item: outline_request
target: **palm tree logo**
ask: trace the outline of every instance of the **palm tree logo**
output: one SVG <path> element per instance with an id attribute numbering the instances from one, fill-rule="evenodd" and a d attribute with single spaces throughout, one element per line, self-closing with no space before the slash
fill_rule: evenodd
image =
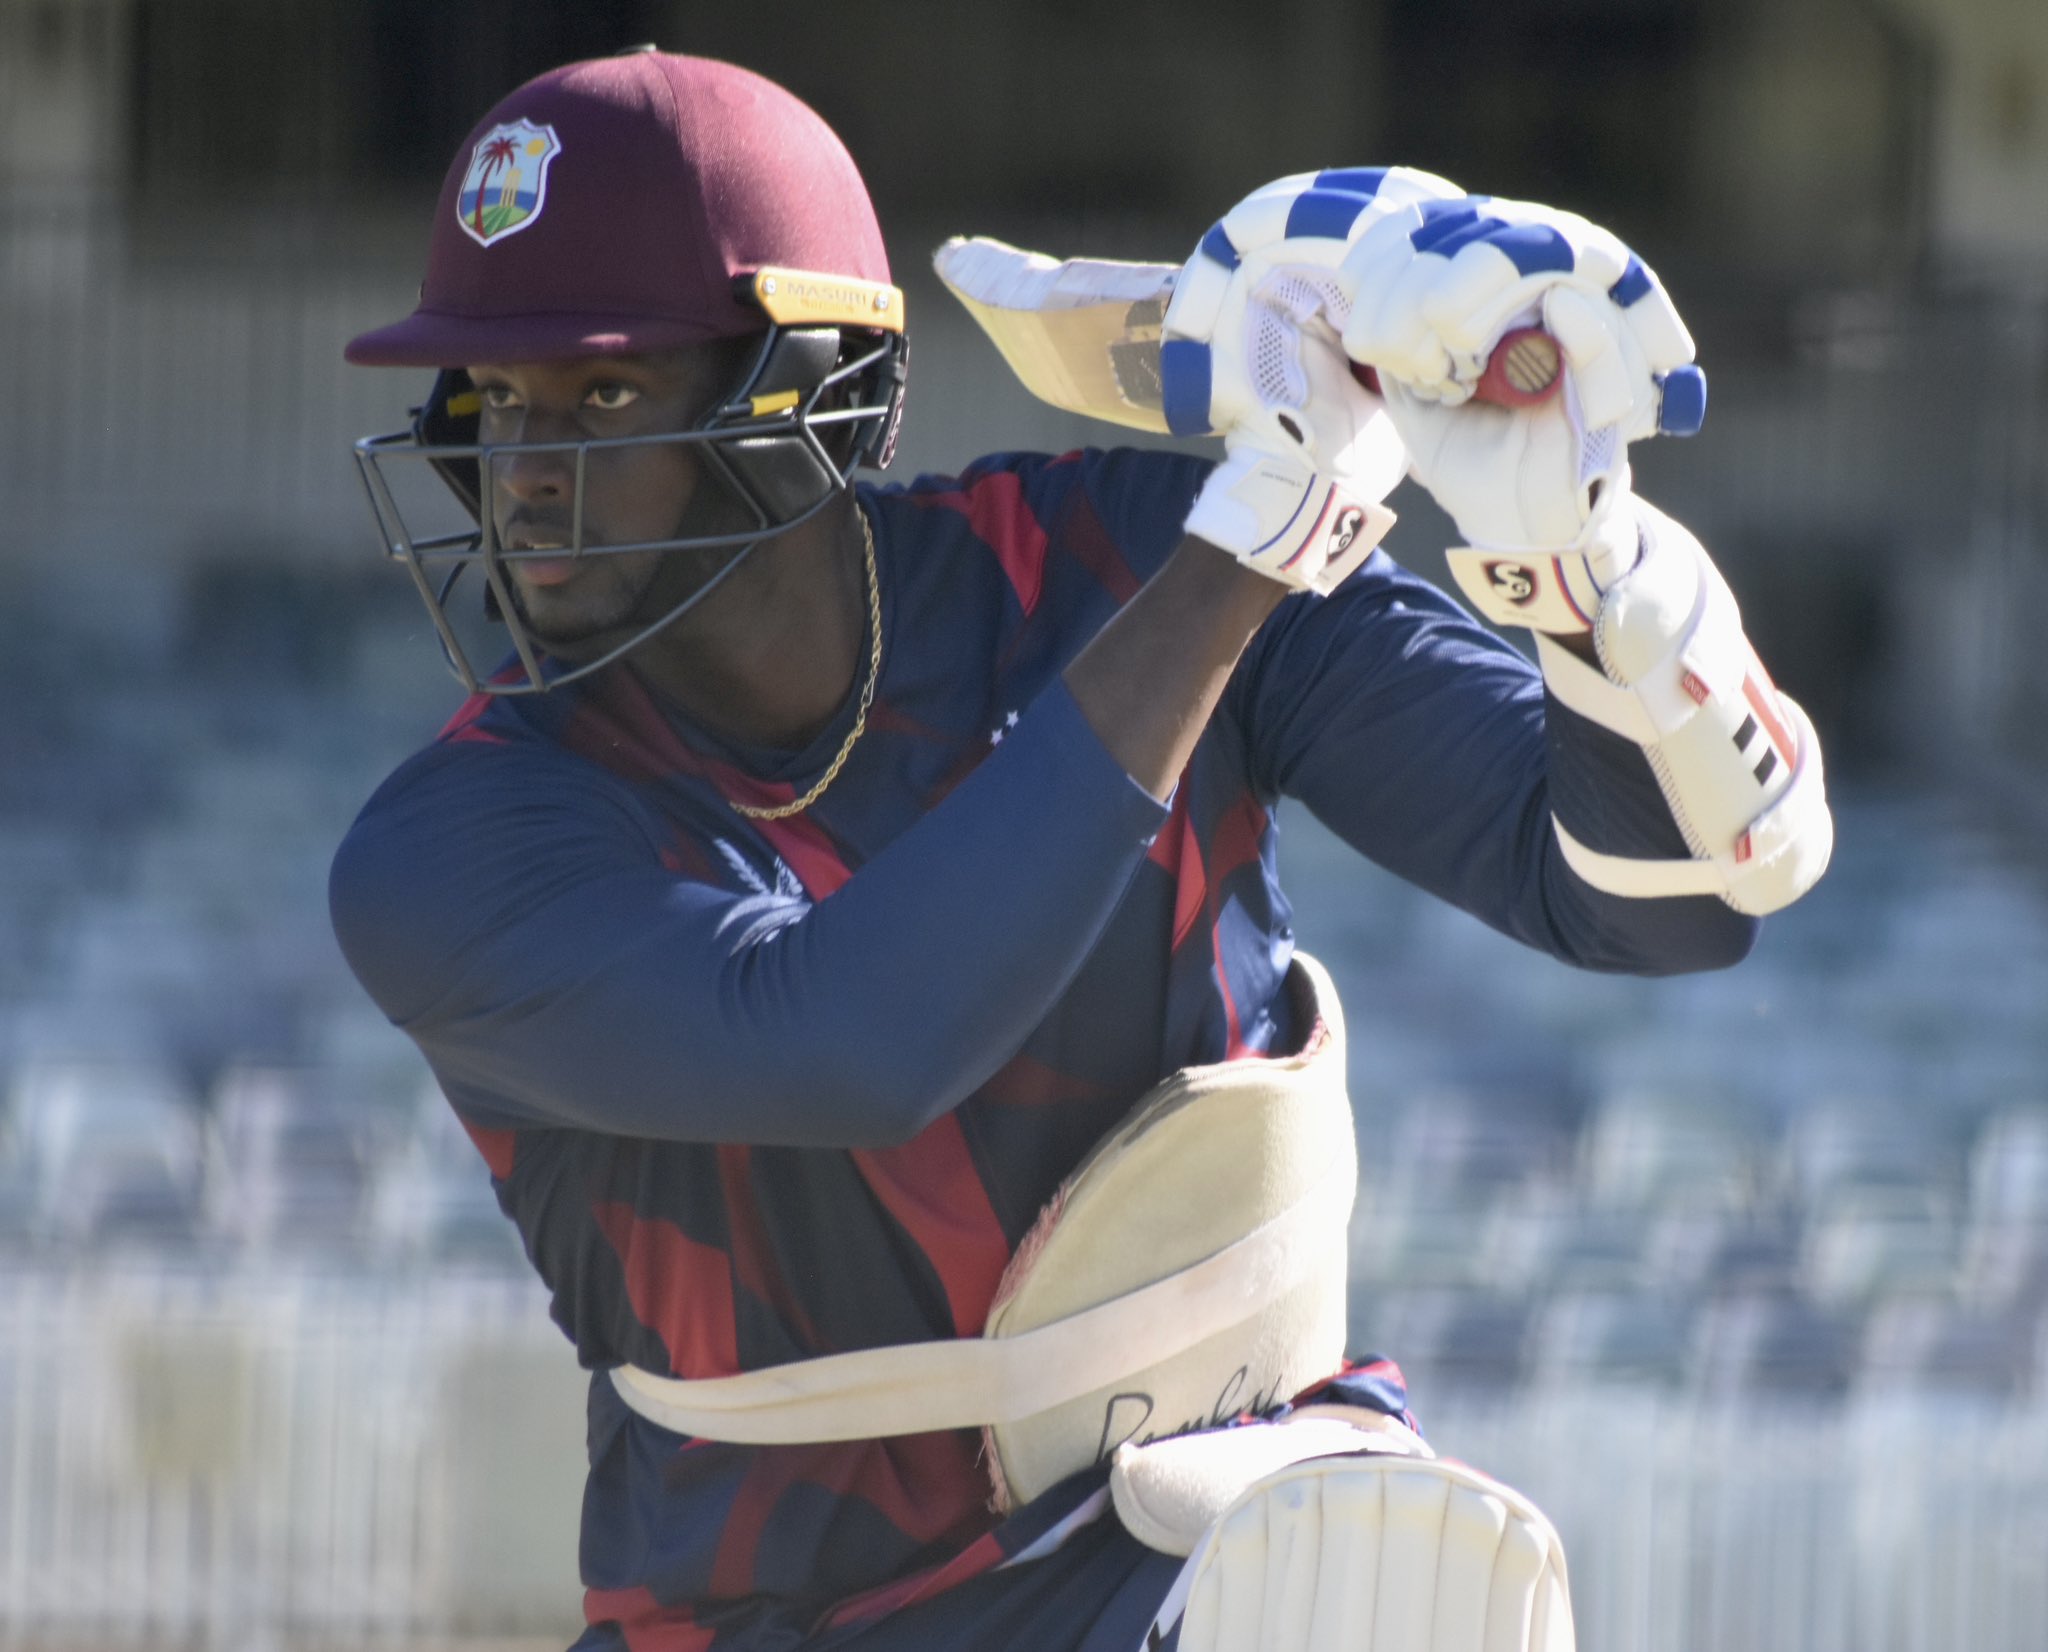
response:
<path id="1" fill-rule="evenodd" d="M 481 169 L 471 220 L 472 231 L 481 241 L 503 226 L 504 205 L 490 208 L 491 221 L 487 226 L 485 202 L 493 176 L 502 167 L 509 164 L 518 151 L 511 137 L 501 134 L 493 137 L 479 147 L 478 153 Z"/>
<path id="2" fill-rule="evenodd" d="M 484 247 L 535 222 L 544 204 L 549 164 L 562 148 L 554 128 L 522 120 L 492 128 L 478 140 L 457 196 L 456 216 L 464 232 Z"/>

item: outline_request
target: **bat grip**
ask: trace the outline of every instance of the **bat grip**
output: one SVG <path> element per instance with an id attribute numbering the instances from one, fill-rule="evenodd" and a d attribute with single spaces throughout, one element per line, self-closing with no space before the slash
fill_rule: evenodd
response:
<path id="1" fill-rule="evenodd" d="M 1541 328 L 1532 326 L 1510 330 L 1495 345 L 1473 393 L 1474 399 L 1510 409 L 1534 407 L 1556 395 L 1563 383 L 1563 355 L 1555 339 Z M 1377 395 L 1380 391 L 1377 372 L 1369 366 L 1353 363 L 1354 378 Z"/>

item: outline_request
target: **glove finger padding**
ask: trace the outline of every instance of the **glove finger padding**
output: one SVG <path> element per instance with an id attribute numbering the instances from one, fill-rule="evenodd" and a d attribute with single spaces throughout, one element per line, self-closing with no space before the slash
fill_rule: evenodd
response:
<path id="1" fill-rule="evenodd" d="M 1406 449 L 1377 397 L 1360 382 L 1336 340 L 1351 305 L 1339 268 L 1351 237 L 1377 217 L 1413 200 L 1456 194 L 1453 186 L 1430 175 L 1394 168 L 1299 174 L 1271 183 L 1242 201 L 1210 231 L 1178 278 L 1162 329 L 1161 378 L 1167 422 L 1176 433 L 1223 432 L 1227 458 L 1203 487 L 1185 530 L 1229 551 L 1252 568 L 1296 588 L 1327 592 L 1357 565 L 1391 526 L 1393 516 L 1378 504 L 1408 469 Z"/>
<path id="2" fill-rule="evenodd" d="M 1311 1459 L 1261 1481 L 1229 1508 L 1208 1534 L 1174 1593 L 1185 1587 L 1179 1643 L 1185 1652 L 1573 1652 L 1575 1641 L 1564 1552 L 1553 1526 L 1527 1497 L 1459 1463 L 1401 1457 L 1349 1455 Z M 1181 1606 L 1171 1595 L 1161 1620 Z"/>
<path id="3" fill-rule="evenodd" d="M 1651 372 L 1634 330 L 1616 321 L 1620 312 L 1606 300 L 1592 298 L 1574 287 L 1556 286 L 1542 297 L 1542 325 L 1559 343 L 1570 388 L 1576 393 L 1576 421 L 1582 431 L 1617 428 L 1623 443 L 1655 435 L 1656 396 L 1642 393 L 1644 386 L 1654 391 Z"/>
<path id="4" fill-rule="evenodd" d="M 1294 359 L 1301 387 L 1299 400 L 1291 404 L 1267 403 L 1245 425 L 1245 433 L 1260 447 L 1276 452 L 1300 430 L 1299 446 L 1305 459 L 1340 482 L 1353 497 L 1374 502 L 1385 498 L 1409 471 L 1408 451 L 1381 398 L 1360 384 L 1328 325 L 1313 318 L 1294 331 Z"/>
<path id="5" fill-rule="evenodd" d="M 1306 389 L 1299 405 L 1266 404 L 1226 435 L 1226 458 L 1204 483 L 1184 524 L 1185 531 L 1230 552 L 1252 569 L 1294 587 L 1326 593 L 1357 567 L 1391 528 L 1395 516 L 1379 502 L 1403 476 L 1407 458 L 1395 428 L 1378 399 L 1354 382 L 1346 360 L 1319 322 L 1299 334 L 1298 362 Z"/>
<path id="6" fill-rule="evenodd" d="M 1385 378 L 1397 378 L 1419 394 L 1463 401 L 1477 384 L 1480 369 L 1470 363 L 1453 363 L 1447 343 L 1428 320 L 1427 309 L 1431 288 L 1444 278 L 1447 261 L 1419 246 L 1430 224 L 1441 220 L 1444 214 L 1469 211 L 1469 197 L 1459 201 L 1409 203 L 1369 224 L 1350 244 L 1343 266 L 1352 296 L 1352 311 L 1343 328 L 1343 345 L 1352 359 L 1374 367 Z"/>
<path id="7" fill-rule="evenodd" d="M 1161 372 L 1167 423 L 1175 434 L 1228 433 L 1245 417 L 1276 398 L 1275 388 L 1297 384 L 1292 335 L 1257 310 L 1290 313 L 1296 324 L 1318 310 L 1340 332 L 1350 314 L 1351 291 L 1340 270 L 1349 243 L 1380 217 L 1420 199 L 1457 197 L 1456 187 L 1433 175 L 1404 168 L 1352 168 L 1291 175 L 1264 186 L 1244 199 L 1210 230 L 1177 276 L 1162 328 Z M 1282 295 L 1281 271 L 1292 279 L 1295 292 Z"/>
<path id="8" fill-rule="evenodd" d="M 1437 211 L 1417 248 L 1446 258 L 1444 269 L 1430 287 L 1423 306 L 1424 318 L 1455 352 L 1481 350 L 1561 282 L 1589 293 L 1605 294 L 1622 278 L 1635 256 L 1612 234 L 1569 211 L 1495 198 L 1474 198 L 1465 211 Z"/>
<path id="9" fill-rule="evenodd" d="M 1515 327 L 1540 323 L 1563 345 L 1568 374 L 1578 382 L 1584 426 L 1593 431 L 1617 425 L 1626 441 L 1657 433 L 1691 434 L 1704 416 L 1704 380 L 1692 363 L 1694 344 L 1655 273 L 1610 233 L 1575 214 L 1525 202 L 1470 197 L 1458 202 L 1420 202 L 1405 214 L 1385 216 L 1356 238 L 1344 262 L 1355 300 L 1342 340 L 1350 356 L 1434 399 L 1456 404 L 1470 398 L 1500 337 Z"/>

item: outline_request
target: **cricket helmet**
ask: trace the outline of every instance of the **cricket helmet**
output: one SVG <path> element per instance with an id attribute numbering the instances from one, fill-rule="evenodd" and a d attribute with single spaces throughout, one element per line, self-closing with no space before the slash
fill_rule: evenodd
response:
<path id="1" fill-rule="evenodd" d="M 344 353 L 356 365 L 437 368 L 438 376 L 408 430 L 356 442 L 357 460 L 387 553 L 407 567 L 428 607 L 453 670 L 474 693 L 531 693 L 599 670 L 678 618 L 726 577 L 756 543 L 822 510 L 862 464 L 887 465 L 895 442 L 907 363 L 902 294 L 892 285 L 878 223 L 860 174 L 836 135 L 810 107 L 768 80 L 728 63 L 644 49 L 561 67 L 526 83 L 487 114 L 456 155 L 439 196 L 418 307 L 404 319 L 354 338 Z M 480 399 L 464 364 L 546 362 L 655 352 L 724 338 L 753 340 L 730 386 L 689 430 L 601 441 L 522 444 L 568 455 L 575 469 L 573 556 L 729 548 L 732 556 L 710 580 L 597 660 L 543 669 L 541 647 L 522 620 L 503 564 L 526 553 L 499 546 L 481 477 L 508 446 L 479 444 Z M 616 545 L 582 544 L 582 493 L 589 450 L 627 443 L 685 444 L 739 505 L 746 529 Z M 474 667 L 449 621 L 448 603 L 464 570 L 480 568 L 488 613 L 506 623 L 519 667 L 489 679 Z M 430 464 L 477 524 L 472 533 L 414 534 L 386 468 L 404 460 Z"/>

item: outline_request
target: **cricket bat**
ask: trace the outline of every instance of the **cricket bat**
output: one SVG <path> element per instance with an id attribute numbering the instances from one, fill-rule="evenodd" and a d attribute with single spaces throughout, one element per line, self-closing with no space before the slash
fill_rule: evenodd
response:
<path id="1" fill-rule="evenodd" d="M 1063 409 L 1154 433 L 1167 433 L 1160 370 L 1162 324 L 1180 266 L 1084 258 L 1057 260 L 986 237 L 954 237 L 934 255 L 935 272 L 991 339 L 1021 382 L 1038 398 Z M 1562 355 L 1555 339 L 1538 327 L 1512 330 L 1496 345 L 1474 397 L 1508 407 L 1531 406 L 1555 394 L 1562 384 Z M 1356 369 L 1370 388 L 1377 389 L 1369 368 Z"/>

